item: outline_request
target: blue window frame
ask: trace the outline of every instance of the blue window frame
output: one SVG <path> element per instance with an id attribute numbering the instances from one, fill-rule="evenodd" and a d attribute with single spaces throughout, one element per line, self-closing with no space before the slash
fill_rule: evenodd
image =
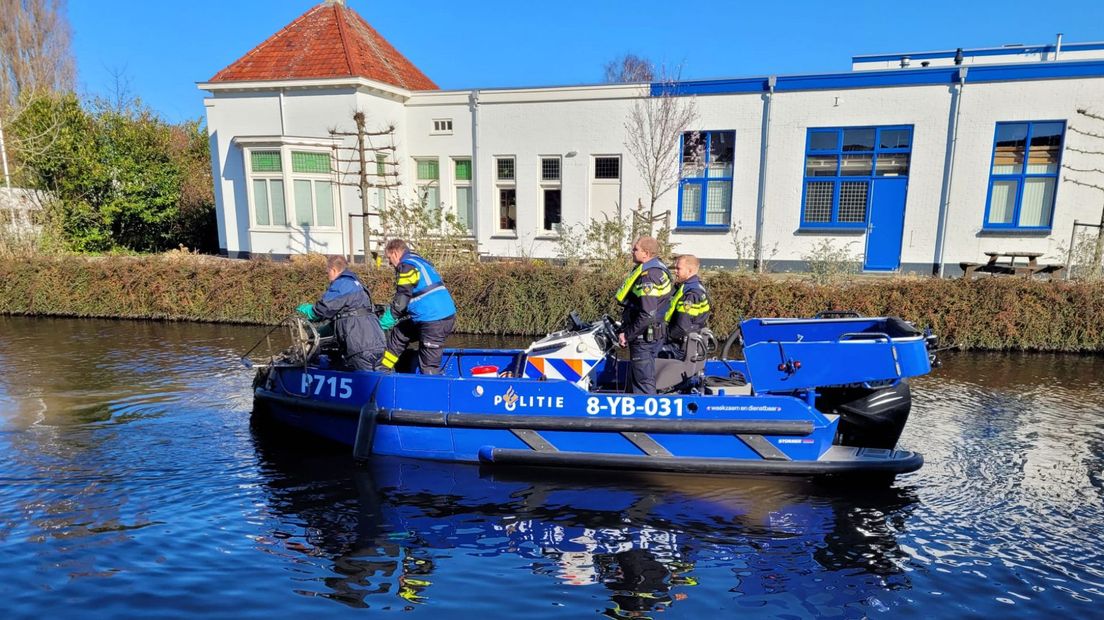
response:
<path id="1" fill-rule="evenodd" d="M 880 127 L 808 128 L 803 184 L 801 228 L 865 228 L 868 220 L 871 182 L 877 177 L 907 177 L 909 173 L 913 126 L 884 126 Z"/>
<path id="2" fill-rule="evenodd" d="M 1065 121 L 1035 121 L 1031 122 L 1002 122 L 996 124 L 993 152 L 983 228 L 993 230 L 1047 230 L 1051 228 L 1064 139 Z"/>
<path id="3" fill-rule="evenodd" d="M 683 133 L 681 144 L 681 162 L 677 227 L 698 227 L 727 228 L 730 222 L 734 161 L 734 131 L 693 131 Z"/>

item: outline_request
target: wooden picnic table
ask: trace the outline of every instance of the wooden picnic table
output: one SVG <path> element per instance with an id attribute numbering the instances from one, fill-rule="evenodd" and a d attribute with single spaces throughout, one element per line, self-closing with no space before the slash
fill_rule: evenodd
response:
<path id="1" fill-rule="evenodd" d="M 1052 278 L 1065 267 L 1058 265 L 1040 265 L 1037 259 L 1044 254 L 1040 252 L 1014 251 L 1005 251 L 997 252 L 991 251 L 983 253 L 988 257 L 987 263 L 961 263 L 965 277 L 969 278 L 976 272 L 985 272 L 995 275 L 999 274 L 1010 275 L 1023 275 L 1030 278 L 1038 273 L 1050 274 Z"/>

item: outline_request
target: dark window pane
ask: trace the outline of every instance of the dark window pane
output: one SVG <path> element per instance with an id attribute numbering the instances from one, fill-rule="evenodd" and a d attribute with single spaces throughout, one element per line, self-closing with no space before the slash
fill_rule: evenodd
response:
<path id="1" fill-rule="evenodd" d="M 711 177 L 727 177 L 732 176 L 732 166 L 734 158 L 734 132 L 710 132 L 709 173 Z"/>
<path id="2" fill-rule="evenodd" d="M 544 191 L 544 203 L 543 226 L 544 230 L 549 231 L 556 230 L 561 223 L 561 190 L 557 189 L 553 190 L 549 189 Z"/>
<path id="3" fill-rule="evenodd" d="M 515 176 L 514 162 L 514 158 L 497 158 L 497 180 L 514 180 Z"/>
<path id="4" fill-rule="evenodd" d="M 837 150 L 839 143 L 839 132 L 835 131 L 811 131 L 809 138 L 809 150 Z"/>
<path id="5" fill-rule="evenodd" d="M 1037 123 L 1032 126 L 1031 134 L 1032 133 L 1031 143 L 1032 147 L 1039 145 L 1061 145 L 1064 128 L 1063 123 Z"/>
<path id="6" fill-rule="evenodd" d="M 699 177 L 703 176 L 706 156 L 706 134 L 702 132 L 686 132 L 683 134 L 682 157 L 682 177 L 686 178 Z"/>
<path id="7" fill-rule="evenodd" d="M 616 157 L 597 157 L 595 161 L 595 179 L 620 179 L 620 159 Z"/>
<path id="8" fill-rule="evenodd" d="M 555 181 L 560 180 L 560 165 L 561 163 L 559 158 L 542 158 L 541 179 L 544 181 Z"/>
<path id="9" fill-rule="evenodd" d="M 1018 124 L 1003 124 L 997 126 L 993 164 L 993 174 L 1023 174 L 1022 166 L 1026 148 L 1026 140 L 1028 127 L 1026 123 Z"/>
<path id="10" fill-rule="evenodd" d="M 884 129 L 880 131 L 880 138 L 879 142 L 880 148 L 887 149 L 902 149 L 910 147 L 911 137 L 911 131 L 907 129 Z"/>
<path id="11" fill-rule="evenodd" d="M 872 128 L 867 129 L 848 129 L 843 131 L 843 151 L 870 151 L 874 150 L 875 138 L 876 129 Z"/>
<path id="12" fill-rule="evenodd" d="M 502 230 L 516 230 L 516 189 L 499 189 L 500 200 L 499 211 L 500 219 L 499 228 Z"/>

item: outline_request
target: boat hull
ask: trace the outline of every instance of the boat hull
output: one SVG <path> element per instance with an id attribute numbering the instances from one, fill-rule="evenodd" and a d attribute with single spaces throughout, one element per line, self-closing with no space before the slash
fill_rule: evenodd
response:
<path id="1" fill-rule="evenodd" d="M 273 369 L 273 379 L 255 391 L 255 416 L 348 446 L 359 460 L 384 455 L 477 463 L 497 467 L 537 467 L 648 471 L 733 475 L 777 474 L 803 476 L 892 476 L 917 470 L 924 463 L 921 455 L 909 451 L 833 445 L 838 429 L 839 417 L 822 415 L 799 398 L 775 396 L 672 396 L 652 397 L 579 393 L 572 385 L 543 381 L 544 401 L 564 405 L 557 408 L 537 408 L 523 414 L 494 409 L 495 393 L 525 392 L 524 386 L 499 379 L 444 378 L 376 373 L 331 373 L 311 369 L 312 379 L 304 381 L 301 369 Z M 340 400 L 328 399 L 288 389 L 322 380 L 355 374 L 355 392 L 375 394 L 373 398 Z M 426 387 L 425 382 L 445 383 L 458 392 L 483 394 L 486 407 L 453 406 L 433 409 L 434 386 Z M 595 399 L 607 399 L 605 408 L 619 411 L 592 415 Z"/>

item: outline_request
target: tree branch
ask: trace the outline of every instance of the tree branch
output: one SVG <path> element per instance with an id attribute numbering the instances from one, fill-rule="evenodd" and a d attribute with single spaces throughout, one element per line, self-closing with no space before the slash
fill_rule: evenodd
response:
<path id="1" fill-rule="evenodd" d="M 1084 182 L 1067 176 L 1064 176 L 1062 181 L 1066 181 L 1078 185 L 1096 189 L 1104 192 L 1104 186 L 1096 184 Z"/>
<path id="2" fill-rule="evenodd" d="M 1099 139 L 1104 139 L 1104 134 L 1100 134 L 1080 129 L 1076 127 L 1071 125 L 1069 126 L 1069 130 L 1082 135 Z"/>

